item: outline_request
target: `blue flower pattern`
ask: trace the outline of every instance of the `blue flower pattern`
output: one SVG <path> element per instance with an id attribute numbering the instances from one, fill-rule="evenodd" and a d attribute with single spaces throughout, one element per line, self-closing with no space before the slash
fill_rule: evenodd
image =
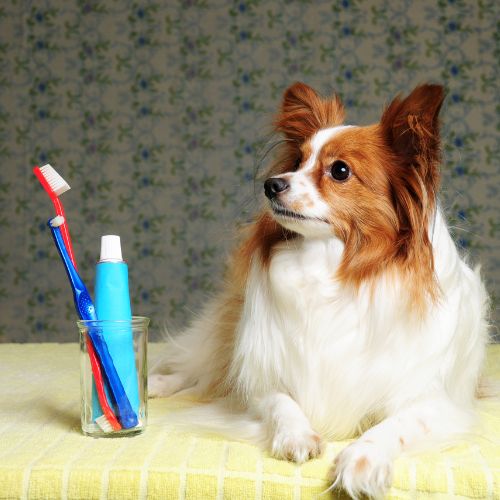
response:
<path id="1" fill-rule="evenodd" d="M 77 334 L 70 290 L 45 223 L 54 210 L 30 168 L 49 161 L 73 188 L 62 196 L 81 274 L 91 290 L 101 234 L 120 234 L 128 263 L 134 313 L 153 318 L 153 339 L 165 323 L 175 328 L 183 326 L 220 284 L 226 256 L 234 244 L 234 228 L 249 221 L 262 202 L 259 177 L 272 155 L 264 156 L 273 140 L 270 125 L 284 88 L 296 80 L 304 81 L 325 94 L 336 91 L 346 103 L 348 123 L 366 124 L 377 120 L 383 107 L 396 93 L 410 91 L 418 82 L 442 82 L 449 92 L 443 110 L 443 203 L 458 245 L 481 264 L 495 307 L 500 290 L 499 244 L 500 106 L 497 20 L 500 16 L 500 3 L 492 0 L 478 2 L 434 0 L 411 1 L 339 0 L 255 0 L 216 2 L 204 0 L 154 1 L 48 0 L 44 2 L 5 1 L 0 8 L 0 150 L 2 165 L 0 172 L 0 256 L 0 341 L 76 341 Z"/>

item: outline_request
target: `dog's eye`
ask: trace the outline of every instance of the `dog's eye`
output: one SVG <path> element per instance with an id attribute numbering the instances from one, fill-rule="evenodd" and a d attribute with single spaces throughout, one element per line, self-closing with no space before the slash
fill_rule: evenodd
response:
<path id="1" fill-rule="evenodd" d="M 330 172 L 333 179 L 340 182 L 347 180 L 351 176 L 351 171 L 348 165 L 344 161 L 338 160 L 332 164 Z"/>

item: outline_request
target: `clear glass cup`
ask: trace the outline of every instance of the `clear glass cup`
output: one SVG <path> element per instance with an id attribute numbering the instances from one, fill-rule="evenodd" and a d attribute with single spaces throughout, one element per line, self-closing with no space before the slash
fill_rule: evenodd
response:
<path id="1" fill-rule="evenodd" d="M 94 321 L 77 321 L 80 335 L 81 423 L 83 434 L 95 437 L 115 437 L 138 434 L 144 431 L 147 423 L 147 347 L 149 319 L 145 317 L 134 317 L 129 321 L 98 320 Z M 89 349 L 97 353 L 99 349 L 93 348 L 92 338 L 101 335 L 103 337 L 132 410 L 133 419 L 127 421 L 120 417 L 120 409 L 116 404 L 111 394 L 104 367 L 100 364 L 105 396 L 109 406 L 121 427 L 119 430 L 106 415 L 102 408 L 101 401 L 94 378 L 93 371 Z"/>

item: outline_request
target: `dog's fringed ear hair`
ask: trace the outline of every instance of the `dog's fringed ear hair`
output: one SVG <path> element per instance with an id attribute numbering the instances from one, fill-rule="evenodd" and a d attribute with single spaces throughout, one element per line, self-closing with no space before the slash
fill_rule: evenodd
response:
<path id="1" fill-rule="evenodd" d="M 288 88 L 285 92 L 283 98 L 280 112 L 275 121 L 275 126 L 277 130 L 281 132 L 288 138 L 295 141 L 302 142 L 309 137 L 322 128 L 341 124 L 344 118 L 344 108 L 339 98 L 335 95 L 329 99 L 324 99 L 316 93 L 317 92 L 304 83 L 298 82 Z"/>
<path id="2" fill-rule="evenodd" d="M 426 84 L 416 87 L 410 95 L 404 99 L 397 97 L 392 101 L 383 114 L 381 121 L 382 129 L 386 142 L 396 154 L 400 160 L 411 165 L 432 167 L 440 160 L 439 113 L 444 99 L 444 89 L 441 85 Z"/>

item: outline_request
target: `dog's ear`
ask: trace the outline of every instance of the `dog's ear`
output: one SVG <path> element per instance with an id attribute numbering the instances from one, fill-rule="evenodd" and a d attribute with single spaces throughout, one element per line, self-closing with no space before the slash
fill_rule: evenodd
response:
<path id="1" fill-rule="evenodd" d="M 392 101 L 383 114 L 381 121 L 382 131 L 386 142 L 396 154 L 400 160 L 411 165 L 417 165 L 423 160 L 430 166 L 440 159 L 439 119 L 438 115 L 444 99 L 444 88 L 440 85 L 426 84 L 416 87 L 410 95 L 404 99 L 397 97 Z"/>
<path id="2" fill-rule="evenodd" d="M 281 132 L 288 138 L 295 141 L 302 142 L 308 137 L 312 136 L 315 132 L 322 128 L 330 126 L 334 126 L 342 123 L 344 116 L 344 109 L 339 98 L 335 95 L 329 99 L 324 99 L 316 93 L 316 91 L 309 86 L 301 82 L 297 82 L 288 88 L 284 93 L 280 112 L 275 121 L 275 126 L 277 130 Z"/>
<path id="3" fill-rule="evenodd" d="M 440 143 L 439 134 L 439 113 L 444 97 L 443 87 L 438 85 L 420 85 L 405 99 L 395 98 L 384 112 L 381 121 L 381 130 L 385 141 L 392 153 L 387 168 L 390 173 L 390 183 L 391 193 L 398 220 L 399 232 L 398 237 L 399 255 L 406 259 L 410 258 L 417 262 L 423 276 L 422 285 L 427 284 L 430 297 L 438 297 L 434 279 L 432 246 L 429 239 L 428 228 L 434 214 L 439 180 Z"/>

